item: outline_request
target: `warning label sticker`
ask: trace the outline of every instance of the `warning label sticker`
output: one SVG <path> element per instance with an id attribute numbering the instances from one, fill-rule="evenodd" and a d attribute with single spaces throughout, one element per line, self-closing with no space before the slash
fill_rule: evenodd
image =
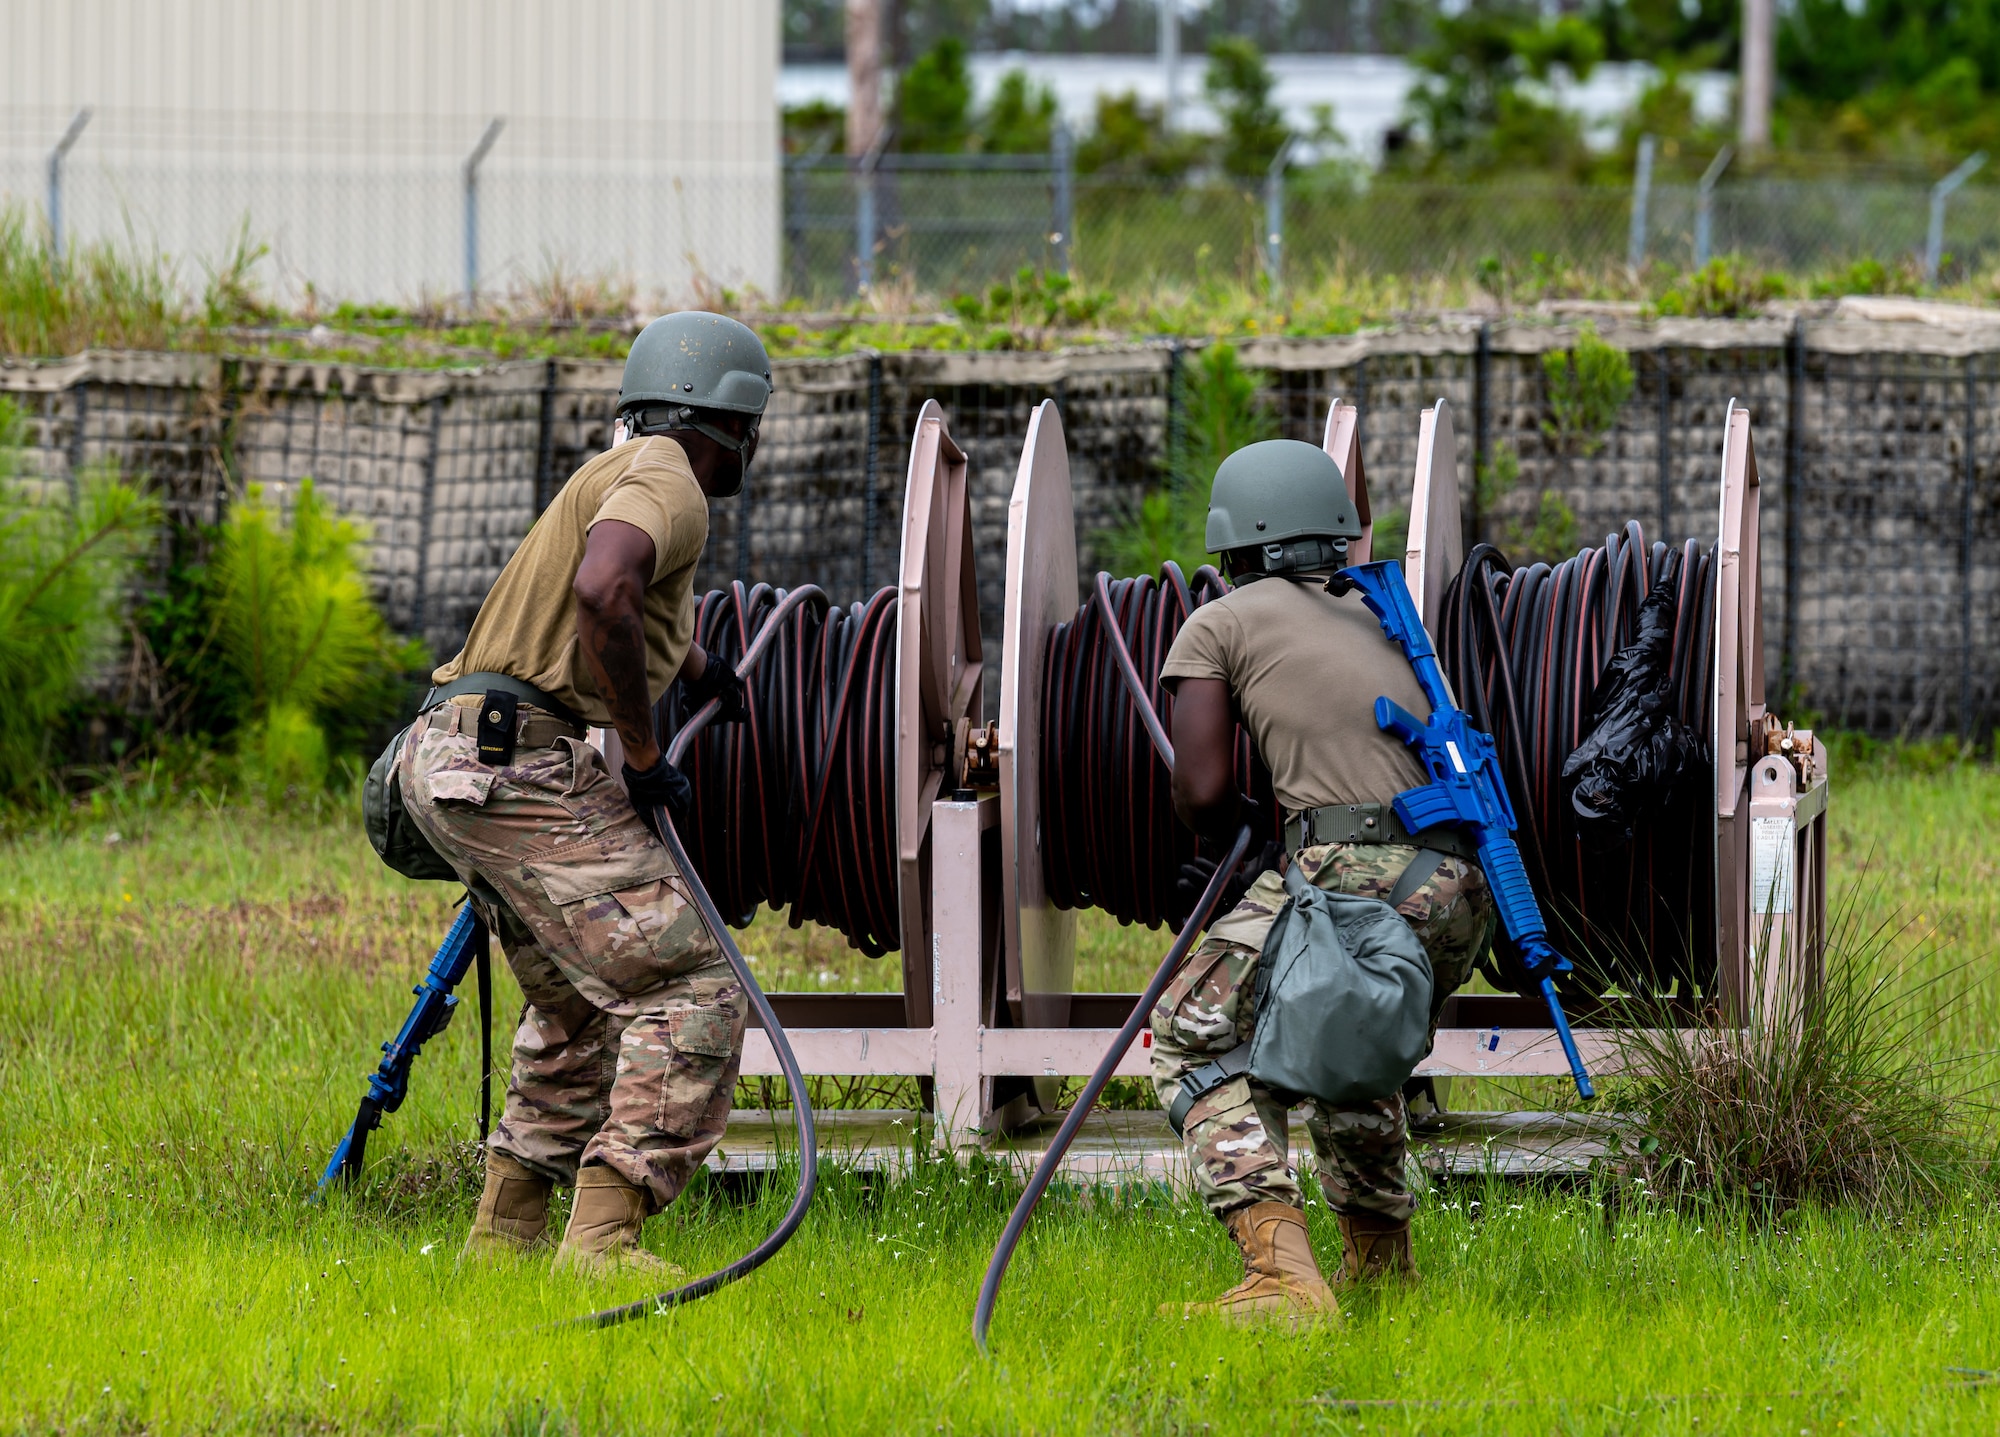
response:
<path id="1" fill-rule="evenodd" d="M 1795 826 L 1789 817 L 1767 817 L 1752 819 L 1751 848 L 1751 911 L 1757 914 L 1792 913 L 1794 905 Z"/>

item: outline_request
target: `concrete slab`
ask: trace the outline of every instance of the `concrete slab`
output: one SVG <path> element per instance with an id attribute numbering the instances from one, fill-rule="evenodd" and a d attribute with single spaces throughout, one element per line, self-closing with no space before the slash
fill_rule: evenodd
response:
<path id="1" fill-rule="evenodd" d="M 1509 1179 L 1582 1177 L 1611 1155 L 1614 1140 L 1634 1125 L 1613 1115 L 1528 1112 L 1439 1113 L 1412 1127 L 1412 1152 L 1434 1182 L 1489 1176 Z M 1060 1175 L 1081 1182 L 1163 1183 L 1181 1191 L 1190 1181 L 1185 1151 L 1157 1110 L 1096 1112 L 1087 1120 L 1061 1166 Z M 911 1170 L 920 1141 L 928 1147 L 935 1127 L 929 1116 L 911 1110 L 820 1110 L 816 1115 L 822 1161 L 851 1171 L 897 1175 Z M 766 1172 L 787 1163 L 798 1150 L 790 1110 L 741 1110 L 732 1116 L 727 1134 L 707 1163 L 719 1172 Z M 1060 1122 L 1052 1116 L 1012 1135 L 985 1137 L 975 1152 L 1026 1175 L 1042 1157 Z M 1310 1147 L 1295 1142 L 1291 1156 L 1295 1166 L 1310 1157 Z M 1303 1122 L 1297 1122 L 1294 1136 L 1304 1139 Z"/>

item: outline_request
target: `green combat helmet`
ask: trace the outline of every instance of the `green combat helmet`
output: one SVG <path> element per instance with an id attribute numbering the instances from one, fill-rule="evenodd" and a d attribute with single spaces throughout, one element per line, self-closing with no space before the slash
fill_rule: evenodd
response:
<path id="1" fill-rule="evenodd" d="M 770 359 L 754 331 L 734 319 L 708 312 L 686 311 L 663 316 L 650 322 L 633 342 L 623 373 L 617 410 L 633 434 L 654 434 L 682 430 L 697 432 L 738 457 L 736 484 L 716 496 L 726 497 L 740 491 L 747 455 L 772 392 Z M 752 421 L 740 441 L 709 419 L 716 412 L 749 415 Z"/>
<path id="2" fill-rule="evenodd" d="M 1225 571 L 1236 581 L 1283 573 L 1324 571 L 1345 565 L 1349 541 L 1360 538 L 1364 530 L 1338 464 L 1320 448 L 1306 442 L 1278 439 L 1251 444 L 1227 457 L 1216 471 L 1206 523 L 1205 546 L 1208 552 L 1222 554 Z"/>

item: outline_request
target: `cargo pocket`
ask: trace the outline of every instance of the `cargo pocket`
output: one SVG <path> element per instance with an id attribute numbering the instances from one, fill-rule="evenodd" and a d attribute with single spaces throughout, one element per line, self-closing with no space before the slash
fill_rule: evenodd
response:
<path id="1" fill-rule="evenodd" d="M 696 1135 L 722 1087 L 734 1084 L 747 1012 L 744 996 L 732 977 L 700 984 L 688 998 L 672 1004 L 664 1016 L 672 1057 L 659 1092 L 656 1121 L 661 1131 L 680 1138 Z"/>
<path id="2" fill-rule="evenodd" d="M 487 803 L 496 777 L 495 770 L 480 762 L 474 739 L 439 729 L 425 728 L 417 737 L 413 768 L 423 798 L 430 803 L 482 807 Z"/>
<path id="3" fill-rule="evenodd" d="M 1184 1052 L 1196 1054 L 1220 1052 L 1236 1046 L 1243 1004 L 1239 991 L 1247 993 L 1246 973 L 1254 976 L 1256 955 L 1209 939 L 1170 981 L 1154 1009 L 1151 1024 L 1157 1040 L 1171 1043 Z"/>
<path id="4" fill-rule="evenodd" d="M 1239 1077 L 1217 1087 L 1194 1103 L 1185 1116 L 1183 1130 L 1204 1181 L 1211 1190 L 1224 1191 L 1240 1188 L 1254 1198 L 1262 1186 L 1254 1180 L 1275 1171 L 1281 1174 L 1288 1168 L 1287 1142 L 1266 1127 L 1247 1078 Z"/>
<path id="5" fill-rule="evenodd" d="M 622 996 L 638 996 L 658 990 L 676 974 L 705 963 L 712 944 L 696 910 L 680 891 L 673 864 L 663 847 L 649 846 L 607 856 L 595 848 L 551 855 L 523 864 L 560 913 L 574 946 L 575 959 L 584 970 Z"/>
<path id="6" fill-rule="evenodd" d="M 727 1012 L 709 1009 L 695 1008 L 681 1011 L 670 1025 L 670 1036 L 676 1051 L 708 1057 L 726 1058 L 735 1051 L 735 1018 Z"/>

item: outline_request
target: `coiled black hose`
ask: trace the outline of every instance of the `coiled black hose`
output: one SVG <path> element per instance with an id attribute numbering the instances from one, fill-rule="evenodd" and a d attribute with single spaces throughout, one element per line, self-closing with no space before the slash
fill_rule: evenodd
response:
<path id="1" fill-rule="evenodd" d="M 696 797 L 684 826 L 691 860 L 711 885 L 718 907 L 730 923 L 744 927 L 764 904 L 788 906 L 793 928 L 808 921 L 836 928 L 855 947 L 874 957 L 899 947 L 898 859 L 895 808 L 895 697 L 897 591 L 891 587 L 848 609 L 830 605 L 816 588 L 808 601 L 788 606 L 787 591 L 738 583 L 700 598 L 695 635 L 706 651 L 735 664 L 754 636 L 770 631 L 770 657 L 746 676 L 749 717 L 741 724 L 709 726 L 693 740 L 683 763 Z M 656 710 L 662 734 L 679 735 L 690 720 L 676 685 Z"/>
<path id="2" fill-rule="evenodd" d="M 1181 867 L 1199 853 L 1197 837 L 1177 822 L 1171 805 L 1171 749 L 1162 749 L 1173 701 L 1159 674 L 1175 639 L 1193 609 L 1228 592 L 1229 585 L 1212 567 L 1202 566 L 1190 583 L 1170 560 L 1157 576 L 1116 579 L 1098 574 L 1092 600 L 1068 623 L 1056 625 L 1047 640 L 1042 707 L 1043 757 L 1040 798 L 1046 892 L 1059 909 L 1101 908 L 1126 923 L 1181 925 L 1185 900 L 1175 890 Z M 1260 803 L 1272 830 L 1252 837 L 1279 837 L 1280 822 L 1269 776 L 1240 727 L 1235 742 L 1237 784 Z"/>
<path id="3" fill-rule="evenodd" d="M 1564 989 L 1594 995 L 1613 984 L 1641 993 L 1704 992 L 1714 981 L 1712 863 L 1713 782 L 1690 781 L 1620 849 L 1598 853 L 1580 841 L 1579 822 L 1560 781 L 1564 762 L 1587 735 L 1593 698 L 1611 657 L 1632 641 L 1641 603 L 1663 584 L 1672 599 L 1675 622 L 1667 707 L 1698 734 L 1708 733 L 1713 652 L 1713 553 L 1691 540 L 1682 545 L 1649 544 L 1634 521 L 1568 560 L 1514 569 L 1494 545 L 1477 545 L 1447 591 L 1440 621 L 1439 652 L 1455 691 L 1474 723 L 1494 736 L 1519 822 L 1518 842 L 1559 945 L 1578 963 Z M 1496 986 L 1530 994 L 1534 983 L 1503 946 L 1485 974 Z"/>
<path id="4" fill-rule="evenodd" d="M 819 600 L 793 607 L 771 637 L 772 653 L 747 680 L 749 717 L 743 724 L 710 726 L 692 743 L 683 766 L 695 788 L 695 804 L 684 825 L 689 853 L 730 923 L 745 926 L 764 904 L 789 905 L 793 927 L 808 921 L 834 927 L 857 949 L 876 957 L 899 946 L 895 780 L 896 590 L 886 589 L 845 611 Z M 1062 908 L 1100 907 L 1127 923 L 1179 925 L 1186 900 L 1175 888 L 1183 865 L 1200 851 L 1195 837 L 1173 818 L 1169 769 L 1148 739 L 1145 723 L 1171 717 L 1171 700 L 1158 674 L 1188 613 L 1229 589 L 1219 573 L 1204 565 L 1189 583 L 1171 561 L 1156 578 L 1096 579 L 1103 597 L 1051 632 L 1045 659 L 1041 791 L 1045 876 L 1052 901 Z M 785 600 L 786 591 L 737 583 L 700 599 L 695 630 L 705 650 L 733 661 Z M 1279 820 L 1267 773 L 1240 729 L 1236 741 L 1238 783 L 1261 803 L 1276 838 Z M 1114 626 L 1135 666 L 1149 706 L 1141 712 L 1117 667 Z M 676 734 L 688 718 L 677 688 L 663 698 L 657 712 L 662 734 Z"/>

